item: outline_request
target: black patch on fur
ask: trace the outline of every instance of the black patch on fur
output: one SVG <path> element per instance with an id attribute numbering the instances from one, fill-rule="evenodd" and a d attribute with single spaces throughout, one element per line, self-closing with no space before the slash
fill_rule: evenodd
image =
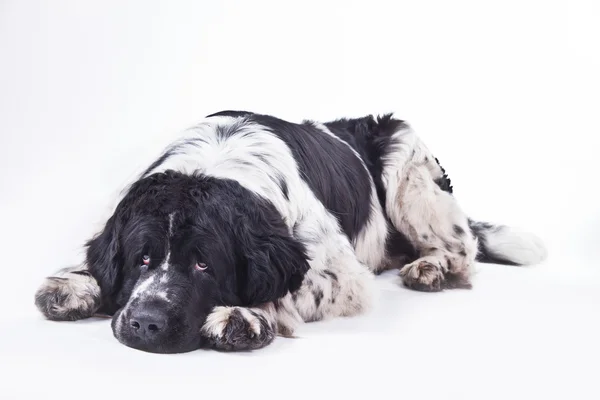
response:
<path id="1" fill-rule="evenodd" d="M 451 260 L 449 256 L 448 255 L 444 255 L 444 257 L 446 264 L 447 268 L 449 269 L 452 264 L 451 265 Z M 440 261 L 440 268 L 443 268 L 443 266 Z"/>
<path id="2" fill-rule="evenodd" d="M 146 176 L 148 174 L 153 170 L 164 163 L 165 162 L 174 154 L 175 154 L 173 150 L 172 149 L 168 149 L 156 160 L 146 169 L 142 175 L 142 176 Z"/>
<path id="3" fill-rule="evenodd" d="M 313 284 L 312 280 L 308 277 L 306 277 L 304 281 L 305 285 L 310 289 L 312 289 Z"/>
<path id="4" fill-rule="evenodd" d="M 206 116 L 206 118 L 212 117 L 215 116 L 220 116 L 239 117 L 244 117 L 250 115 L 254 114 L 253 113 L 246 111 L 226 110 L 222 110 L 224 111 L 217 112 Z"/>
<path id="5" fill-rule="evenodd" d="M 319 289 L 315 289 L 314 293 L 313 291 L 315 302 L 316 308 L 318 309 L 324 296 L 324 295 L 323 291 Z"/>
<path id="6" fill-rule="evenodd" d="M 465 232 L 462 227 L 461 227 L 458 225 L 453 225 L 453 229 L 456 234 L 459 235 L 463 235 Z"/>
<path id="7" fill-rule="evenodd" d="M 268 159 L 264 154 L 258 153 L 251 153 L 252 156 L 257 158 L 270 167 L 272 166 L 271 162 Z"/>
<path id="8" fill-rule="evenodd" d="M 285 198 L 289 201 L 289 191 L 288 186 L 285 180 L 286 179 L 284 179 L 280 177 L 279 180 L 278 184 Z"/>
<path id="9" fill-rule="evenodd" d="M 403 263 L 407 264 L 415 260 L 419 257 L 419 253 L 406 236 L 394 228 L 392 224 L 388 219 L 389 234 L 386 241 L 386 251 L 390 259 L 402 260 Z"/>
<path id="10" fill-rule="evenodd" d="M 453 194 L 453 188 L 451 182 L 451 180 L 447 174 L 445 170 L 441 165 L 437 157 L 435 160 L 438 165 L 442 171 L 443 175 L 441 178 L 435 180 L 435 182 L 438 186 L 441 189 L 451 194 Z"/>
<path id="11" fill-rule="evenodd" d="M 337 282 L 338 280 L 337 274 L 328 270 L 321 271 L 330 277 L 331 277 L 332 281 L 333 281 Z"/>
<path id="12" fill-rule="evenodd" d="M 87 276 L 91 276 L 91 275 L 88 271 L 82 270 L 78 270 L 80 271 L 71 271 L 70 273 L 78 275 Z"/>

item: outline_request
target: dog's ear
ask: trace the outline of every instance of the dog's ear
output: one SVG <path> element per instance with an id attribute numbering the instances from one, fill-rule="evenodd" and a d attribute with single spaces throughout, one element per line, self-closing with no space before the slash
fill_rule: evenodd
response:
<path id="1" fill-rule="evenodd" d="M 254 210 L 251 216 L 243 216 L 238 220 L 237 239 L 243 262 L 238 267 L 238 287 L 240 291 L 239 296 L 245 306 L 252 306 L 267 302 L 274 301 L 299 288 L 309 267 L 305 246 L 290 235 L 281 217 L 273 210 L 264 210 Z"/>
<path id="2" fill-rule="evenodd" d="M 103 307 L 110 309 L 114 307 L 114 295 L 117 291 L 121 278 L 121 273 L 122 259 L 120 249 L 118 233 L 119 223 L 115 214 L 107 222 L 103 230 L 92 239 L 86 243 L 87 249 L 86 260 L 89 271 L 99 284 L 101 291 Z"/>

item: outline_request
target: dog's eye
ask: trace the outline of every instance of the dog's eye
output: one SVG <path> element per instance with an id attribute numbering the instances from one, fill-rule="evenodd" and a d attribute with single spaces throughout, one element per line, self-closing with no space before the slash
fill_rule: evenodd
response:
<path id="1" fill-rule="evenodd" d="M 142 261 L 144 265 L 149 265 L 150 261 L 150 257 L 149 255 L 145 255 L 142 257 Z"/>
<path id="2" fill-rule="evenodd" d="M 201 271 L 203 271 L 207 269 L 207 265 L 203 263 L 196 263 L 195 265 L 195 269 Z"/>

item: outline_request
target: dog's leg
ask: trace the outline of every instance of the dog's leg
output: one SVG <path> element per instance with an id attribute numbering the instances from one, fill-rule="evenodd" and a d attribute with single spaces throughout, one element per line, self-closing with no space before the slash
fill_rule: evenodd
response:
<path id="1" fill-rule="evenodd" d="M 309 270 L 300 289 L 291 296 L 293 304 L 304 322 L 310 322 L 344 316 L 352 316 L 360 314 L 368 310 L 372 303 L 372 273 L 353 256 L 340 254 L 338 258 L 332 258 L 329 264 L 323 265 L 321 269 L 313 269 Z"/>
<path id="2" fill-rule="evenodd" d="M 469 228 L 468 219 L 450 192 L 443 170 L 422 142 L 407 127 L 394 135 L 392 149 L 385 162 L 383 180 L 386 190 L 386 210 L 395 227 L 406 235 L 419 253 L 420 258 L 402 268 L 400 273 L 406 286 L 416 290 L 427 291 L 437 291 L 447 288 L 471 288 L 470 277 L 477 253 L 477 241 Z"/>
<path id="3" fill-rule="evenodd" d="M 208 346 L 219 350 L 230 351 L 239 351 L 259 349 L 266 346 L 272 342 L 277 333 L 276 309 L 274 303 L 269 303 L 259 307 L 248 308 L 242 307 L 226 307 L 222 306 L 216 307 L 208 317 L 202 329 L 202 333 Z"/>
<path id="4" fill-rule="evenodd" d="M 315 207 L 311 213 L 306 215 L 294 229 L 294 235 L 306 244 L 308 250 L 311 268 L 307 273 L 299 290 L 295 292 L 287 302 L 292 302 L 303 321 L 307 322 L 343 316 L 353 316 L 367 311 L 372 305 L 374 290 L 374 278 L 373 274 L 366 265 L 360 262 L 349 240 L 341 231 L 336 219 L 326 211 Z"/>
<path id="5" fill-rule="evenodd" d="M 85 266 L 72 267 L 64 268 L 46 278 L 35 294 L 35 304 L 45 317 L 51 320 L 62 321 L 72 321 L 90 317 L 100 308 L 101 302 L 101 295 L 100 288 Z"/>

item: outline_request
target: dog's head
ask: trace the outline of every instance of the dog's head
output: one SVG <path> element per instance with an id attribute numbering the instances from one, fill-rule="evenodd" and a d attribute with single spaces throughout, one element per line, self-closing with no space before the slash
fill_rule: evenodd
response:
<path id="1" fill-rule="evenodd" d="M 113 315 L 112 327 L 115 337 L 127 346 L 151 352 L 169 353 L 190 351 L 202 346 L 202 327 L 208 315 L 216 305 L 252 306 L 275 300 L 298 288 L 309 266 L 303 245 L 292 238 L 281 216 L 271 204 L 233 181 L 202 176 L 189 176 L 169 171 L 141 179 L 133 185 L 121 201 L 101 232 L 87 244 L 87 261 L 89 269 L 101 288 L 103 311 Z"/>

